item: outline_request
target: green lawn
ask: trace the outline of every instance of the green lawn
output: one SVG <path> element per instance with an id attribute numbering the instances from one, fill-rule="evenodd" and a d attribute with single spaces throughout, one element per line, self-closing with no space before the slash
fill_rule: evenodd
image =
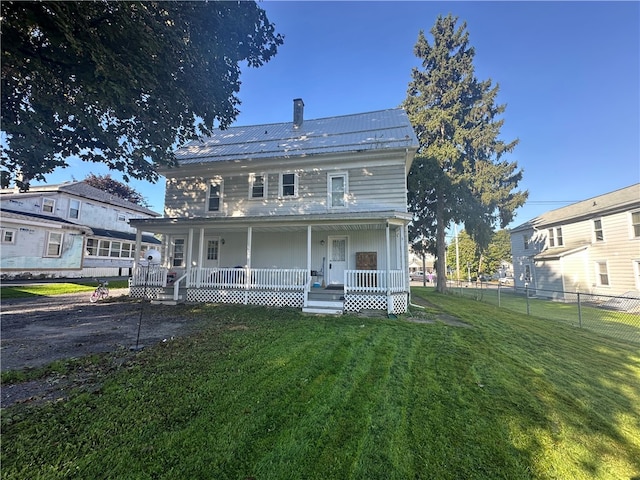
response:
<path id="1" fill-rule="evenodd" d="M 413 293 L 431 303 L 423 317 L 432 320 L 445 313 L 467 322 L 471 328 L 449 326 L 441 322 L 423 323 L 384 319 L 308 317 L 294 310 L 227 306 L 180 306 L 206 325 L 201 333 L 145 349 L 133 361 L 106 375 L 101 390 L 79 394 L 66 401 L 38 407 L 16 406 L 2 411 L 2 478 L 241 479 L 640 479 L 640 353 L 637 346 L 552 321 L 527 317 L 475 301 L 416 288 Z"/>
<path id="2" fill-rule="evenodd" d="M 88 292 L 95 290 L 98 284 L 94 281 L 85 279 L 72 282 L 53 282 L 40 284 L 24 285 L 5 285 L 0 288 L 0 299 L 19 298 L 35 296 L 46 296 L 73 293 Z M 109 289 L 122 288 L 128 288 L 128 280 L 117 280 L 109 283 Z"/>

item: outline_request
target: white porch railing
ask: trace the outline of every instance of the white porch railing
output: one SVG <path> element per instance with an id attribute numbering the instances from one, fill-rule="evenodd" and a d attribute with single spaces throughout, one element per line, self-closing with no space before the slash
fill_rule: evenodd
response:
<path id="1" fill-rule="evenodd" d="M 188 287 L 207 288 L 230 288 L 287 290 L 294 291 L 298 290 L 303 291 L 308 280 L 308 272 L 304 269 L 257 269 L 235 268 L 196 268 L 191 270 L 187 285 Z"/>
<path id="2" fill-rule="evenodd" d="M 346 270 L 344 284 L 346 293 L 387 293 L 387 270 Z M 391 270 L 389 273 L 389 293 L 395 293 L 404 292 L 407 288 L 405 284 L 405 277 L 402 270 Z"/>
<path id="3" fill-rule="evenodd" d="M 153 265 L 149 266 L 143 265 L 133 269 L 130 285 L 135 286 L 151 286 L 149 287 L 157 286 L 164 287 L 167 283 L 167 277 L 168 269 L 164 267 Z"/>

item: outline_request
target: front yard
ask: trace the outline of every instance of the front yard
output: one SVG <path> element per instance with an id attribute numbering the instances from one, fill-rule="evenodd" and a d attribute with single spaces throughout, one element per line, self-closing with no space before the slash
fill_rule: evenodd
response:
<path id="1" fill-rule="evenodd" d="M 59 478 L 358 479 L 605 479 L 640 479 L 640 353 L 637 346 L 543 319 L 527 317 L 459 297 L 438 295 L 417 287 L 413 292 L 428 306 L 411 321 L 350 317 L 309 317 L 295 310 L 232 306 L 178 306 L 204 322 L 201 332 L 143 350 L 132 360 L 104 374 L 99 388 L 72 395 L 69 400 L 38 406 L 19 405 L 2 410 L 2 478 Z M 437 321 L 445 316 L 465 323 Z"/>

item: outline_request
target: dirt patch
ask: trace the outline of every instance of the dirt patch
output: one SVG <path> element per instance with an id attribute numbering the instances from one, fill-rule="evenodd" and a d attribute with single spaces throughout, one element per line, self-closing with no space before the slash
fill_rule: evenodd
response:
<path id="1" fill-rule="evenodd" d="M 415 308 L 411 314 L 407 316 L 407 321 L 419 323 L 432 323 L 441 322 L 451 326 L 465 328 L 472 328 L 472 325 L 463 321 L 459 318 L 442 312 L 438 306 L 423 298 L 415 296 L 412 297 L 412 303 L 420 307 L 423 307 L 427 310 L 423 311 Z"/>
<path id="2" fill-rule="evenodd" d="M 3 300 L 1 309 L 0 367 L 2 371 L 30 369 L 48 365 L 57 360 L 65 360 L 84 357 L 92 354 L 110 352 L 115 366 L 136 353 L 130 349 L 136 345 L 139 322 L 140 326 L 139 346 L 147 346 L 191 333 L 196 323 L 184 308 L 141 303 L 126 296 L 127 289 L 111 291 L 111 299 L 92 304 L 87 293 Z M 82 385 L 91 388 L 96 371 L 79 371 L 70 376 L 53 375 L 46 379 L 2 386 L 1 403 L 3 407 L 17 402 L 59 398 L 68 389 Z"/>

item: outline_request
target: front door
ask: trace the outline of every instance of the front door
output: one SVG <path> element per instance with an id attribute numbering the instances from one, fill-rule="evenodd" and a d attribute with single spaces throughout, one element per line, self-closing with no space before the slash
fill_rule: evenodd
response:
<path id="1" fill-rule="evenodd" d="M 183 267 L 185 260 L 185 238 L 178 237 L 173 239 L 171 249 L 171 259 L 170 261 L 171 267 Z"/>
<path id="2" fill-rule="evenodd" d="M 344 282 L 344 273 L 347 268 L 348 248 L 348 237 L 344 236 L 339 237 L 329 237 L 328 240 L 329 247 L 328 256 L 329 260 L 327 285 L 342 285 Z"/>

